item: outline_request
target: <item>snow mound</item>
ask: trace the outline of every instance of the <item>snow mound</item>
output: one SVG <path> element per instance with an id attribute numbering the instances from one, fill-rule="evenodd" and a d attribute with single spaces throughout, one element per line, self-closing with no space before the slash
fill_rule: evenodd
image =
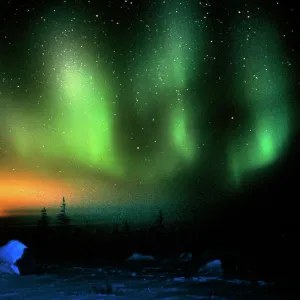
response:
<path id="1" fill-rule="evenodd" d="M 24 249 L 28 248 L 22 243 L 16 240 L 11 240 L 5 245 L 1 247 L 0 248 L 0 262 L 10 263 L 11 264 L 15 264 L 16 261 L 21 258 L 24 252 Z"/>
<path id="2" fill-rule="evenodd" d="M 222 264 L 220 260 L 214 260 L 205 264 L 204 266 L 200 267 L 199 272 L 201 275 L 210 276 L 222 276 L 224 272 L 222 266 Z"/>
<path id="3" fill-rule="evenodd" d="M 178 257 L 179 262 L 188 262 L 192 260 L 192 253 L 182 253 L 179 257 L 179 259 Z"/>
<path id="4" fill-rule="evenodd" d="M 0 272 L 5 273 L 21 275 L 20 274 L 19 268 L 14 264 L 23 256 L 24 250 L 28 248 L 22 243 L 16 240 L 12 240 L 5 244 L 4 246 L 0 247 Z"/>
<path id="5" fill-rule="evenodd" d="M 152 261 L 156 259 L 153 256 L 149 255 L 144 255 L 136 253 L 135 253 L 125 261 Z"/>
<path id="6" fill-rule="evenodd" d="M 15 274 L 20 275 L 20 273 L 18 267 L 14 265 L 12 265 L 5 263 L 0 263 L 0 274 L 3 273 L 11 274 Z"/>

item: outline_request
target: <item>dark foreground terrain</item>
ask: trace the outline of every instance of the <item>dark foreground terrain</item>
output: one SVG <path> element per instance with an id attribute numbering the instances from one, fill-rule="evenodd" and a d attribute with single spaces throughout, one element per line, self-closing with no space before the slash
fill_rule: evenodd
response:
<path id="1" fill-rule="evenodd" d="M 266 226 L 251 227 L 233 224 L 226 227 L 224 223 L 219 226 L 206 224 L 194 225 L 190 224 L 174 226 L 161 224 L 143 229 L 115 228 L 111 231 L 106 231 L 100 227 L 87 226 L 82 228 L 71 226 L 65 228 L 55 227 L 0 227 L 0 245 L 5 245 L 9 240 L 16 239 L 28 246 L 31 250 L 38 266 L 38 275 L 21 276 L 5 274 L 0 274 L 0 299 L 94 299 L 105 297 L 112 299 L 166 299 L 170 300 L 181 299 L 224 299 L 287 300 L 300 299 L 298 289 L 299 252 L 297 227 L 277 228 L 272 230 Z M 199 272 L 199 268 L 211 260 L 221 260 L 222 272 L 210 274 Z M 126 261 L 134 253 L 151 254 L 153 259 Z M 192 253 L 192 259 L 182 262 L 178 257 L 183 253 Z"/>
<path id="2" fill-rule="evenodd" d="M 94 299 L 105 297 L 112 299 L 166 299 L 170 300 L 181 299 L 254 299 L 258 300 L 263 299 L 269 300 L 276 299 L 297 299 L 297 296 L 287 290 L 281 289 L 274 284 L 261 281 L 252 281 L 242 280 L 220 276 L 198 276 L 186 278 L 180 269 L 166 262 L 160 263 L 151 262 L 129 263 L 125 263 L 113 266 L 106 266 L 102 268 L 100 265 L 95 267 L 77 266 L 44 266 L 43 271 L 40 275 L 16 276 L 17 275 L 0 274 L 0 299 Z"/>

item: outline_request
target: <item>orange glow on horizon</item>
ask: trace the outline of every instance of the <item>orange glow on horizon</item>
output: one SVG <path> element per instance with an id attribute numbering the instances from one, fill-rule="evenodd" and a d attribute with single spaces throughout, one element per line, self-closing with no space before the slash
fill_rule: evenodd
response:
<path id="1" fill-rule="evenodd" d="M 63 180 L 53 179 L 37 175 L 29 175 L 28 173 L 24 173 L 0 172 L 0 217 L 8 216 L 14 214 L 13 211 L 30 210 L 35 209 L 39 210 L 43 207 L 59 207 L 63 195 L 69 200 L 74 201 L 74 196 L 79 197 L 79 189 L 75 188 L 70 184 Z"/>

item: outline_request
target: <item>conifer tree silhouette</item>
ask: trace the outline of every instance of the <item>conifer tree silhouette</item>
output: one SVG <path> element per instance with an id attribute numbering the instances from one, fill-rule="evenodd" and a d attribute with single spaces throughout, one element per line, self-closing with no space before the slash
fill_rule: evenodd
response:
<path id="1" fill-rule="evenodd" d="M 37 223 L 38 227 L 45 229 L 49 227 L 49 223 L 50 219 L 47 213 L 47 211 L 46 207 L 43 207 L 42 211 L 41 209 L 41 216 Z"/>
<path id="2" fill-rule="evenodd" d="M 67 215 L 66 210 L 66 202 L 64 197 L 63 196 L 62 201 L 60 212 L 57 217 L 58 226 L 59 225 L 65 227 L 69 225 L 70 223 L 70 219 Z"/>

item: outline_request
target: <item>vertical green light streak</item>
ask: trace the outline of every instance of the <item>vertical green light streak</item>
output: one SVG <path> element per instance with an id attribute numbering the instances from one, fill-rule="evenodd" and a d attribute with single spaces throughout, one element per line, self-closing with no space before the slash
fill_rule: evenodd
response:
<path id="1" fill-rule="evenodd" d="M 282 64 L 285 59 L 283 52 L 280 46 L 280 37 L 276 34 L 276 30 L 266 23 L 261 21 L 252 21 L 248 27 L 244 24 L 238 27 L 238 31 L 235 35 L 235 48 L 239 64 L 237 71 L 239 75 L 236 81 L 235 86 L 240 95 L 239 102 L 249 114 L 249 118 L 245 123 L 244 131 L 234 138 L 229 147 L 228 155 L 229 159 L 229 169 L 233 183 L 238 184 L 242 178 L 244 174 L 266 166 L 276 161 L 284 151 L 288 143 L 291 126 L 289 119 L 289 95 L 288 84 Z"/>

